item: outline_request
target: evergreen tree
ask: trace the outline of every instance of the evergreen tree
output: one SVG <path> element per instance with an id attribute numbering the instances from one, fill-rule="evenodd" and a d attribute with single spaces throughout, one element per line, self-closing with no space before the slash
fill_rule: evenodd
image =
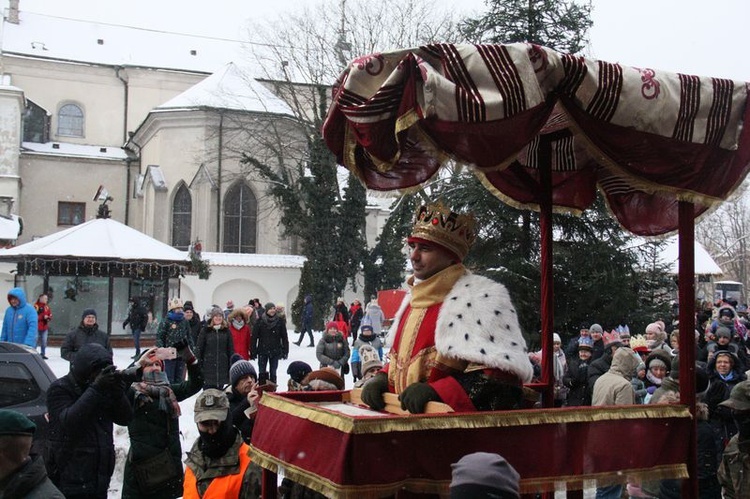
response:
<path id="1" fill-rule="evenodd" d="M 491 0 L 487 2 L 488 11 L 479 17 L 466 19 L 459 26 L 462 35 L 472 43 L 501 43 L 528 42 L 550 47 L 562 52 L 577 53 L 587 44 L 587 31 L 593 24 L 590 18 L 591 8 L 590 2 L 580 2 L 573 0 Z"/>

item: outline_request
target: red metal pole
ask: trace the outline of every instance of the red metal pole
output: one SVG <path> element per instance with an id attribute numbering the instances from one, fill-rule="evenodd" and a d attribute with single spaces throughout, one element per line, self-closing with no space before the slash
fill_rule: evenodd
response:
<path id="1" fill-rule="evenodd" d="M 697 460 L 697 425 L 695 417 L 696 413 L 695 353 L 695 276 L 694 209 L 694 205 L 688 202 L 680 201 L 678 211 L 678 236 L 679 260 L 678 277 L 679 317 L 679 355 L 680 371 L 679 375 L 680 391 L 680 403 L 687 406 L 692 416 L 692 430 L 689 436 L 690 441 L 688 463 L 689 479 L 683 482 L 682 497 L 698 497 Z"/>
<path id="2" fill-rule="evenodd" d="M 542 162 L 539 169 L 540 173 L 540 215 L 541 277 L 541 341 L 543 353 L 542 357 L 542 381 L 546 386 L 543 393 L 543 407 L 554 407 L 554 398 L 553 385 L 554 381 L 553 366 L 553 337 L 554 293 L 553 289 L 552 220 L 552 188 L 551 167 L 548 162 Z"/>
<path id="3" fill-rule="evenodd" d="M 263 468 L 261 478 L 261 497 L 264 499 L 277 499 L 278 481 L 277 474 L 268 469 Z"/>

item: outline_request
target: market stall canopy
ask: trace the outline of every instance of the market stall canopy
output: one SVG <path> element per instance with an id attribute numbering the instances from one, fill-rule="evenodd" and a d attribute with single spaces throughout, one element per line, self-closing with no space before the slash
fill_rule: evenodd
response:
<path id="1" fill-rule="evenodd" d="M 411 188 L 430 180 L 448 158 L 470 166 L 489 191 L 515 207 L 538 209 L 542 201 L 541 170 L 551 170 L 552 201 L 555 211 L 579 213 L 595 202 L 597 186 L 603 193 L 612 212 L 625 228 L 639 235 L 659 235 L 678 229 L 678 201 L 694 202 L 694 217 L 725 199 L 746 176 L 750 165 L 750 127 L 742 127 L 750 112 L 747 105 L 748 85 L 744 82 L 634 68 L 557 52 L 534 44 L 486 45 L 460 45 L 440 44 L 364 56 L 354 60 L 339 77 L 323 130 L 324 139 L 338 161 L 357 175 L 368 188 L 381 191 Z"/>
<path id="2" fill-rule="evenodd" d="M 722 275 L 723 271 L 703 246 L 695 240 L 694 245 L 694 272 L 696 276 L 701 275 Z M 669 266 L 669 273 L 675 275 L 679 275 L 679 262 L 678 239 L 674 237 L 668 240 L 659 256 L 661 261 Z"/>
<path id="3" fill-rule="evenodd" d="M 79 273 L 77 269 L 86 270 L 90 274 L 105 274 L 128 275 L 134 273 L 141 275 L 145 272 L 150 277 L 175 277 L 185 272 L 191 266 L 187 252 L 178 250 L 128 226 L 109 218 L 98 218 L 6 250 L 0 250 L 0 261 L 19 262 L 19 270 L 23 264 L 24 273 L 33 274 L 45 272 L 59 274 Z M 90 265 L 89 270 L 81 267 Z"/>

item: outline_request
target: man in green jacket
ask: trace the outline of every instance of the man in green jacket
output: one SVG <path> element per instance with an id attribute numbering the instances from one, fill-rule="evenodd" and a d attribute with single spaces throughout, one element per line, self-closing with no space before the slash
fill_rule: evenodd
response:
<path id="1" fill-rule="evenodd" d="M 719 404 L 731 409 L 739 432 L 731 438 L 724 451 L 718 474 L 718 478 L 721 485 L 724 499 L 729 499 L 750 497 L 750 379 L 736 384 L 730 394 L 730 398 Z"/>

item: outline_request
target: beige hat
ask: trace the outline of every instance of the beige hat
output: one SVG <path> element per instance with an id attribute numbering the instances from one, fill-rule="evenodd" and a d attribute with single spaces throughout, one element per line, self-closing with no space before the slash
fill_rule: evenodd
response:
<path id="1" fill-rule="evenodd" d="M 183 303 L 178 297 L 174 297 L 168 301 L 168 310 L 171 311 L 178 308 L 183 308 Z"/>
<path id="2" fill-rule="evenodd" d="M 370 345 L 365 344 L 359 347 L 359 354 L 361 362 L 361 371 L 363 375 L 372 368 L 382 368 L 383 364 L 376 349 Z"/>
<path id="3" fill-rule="evenodd" d="M 222 421 L 226 420 L 229 408 L 229 401 L 226 395 L 223 391 L 216 389 L 206 389 L 200 394 L 196 400 L 194 410 L 194 421 L 197 423 L 212 420 Z"/>

